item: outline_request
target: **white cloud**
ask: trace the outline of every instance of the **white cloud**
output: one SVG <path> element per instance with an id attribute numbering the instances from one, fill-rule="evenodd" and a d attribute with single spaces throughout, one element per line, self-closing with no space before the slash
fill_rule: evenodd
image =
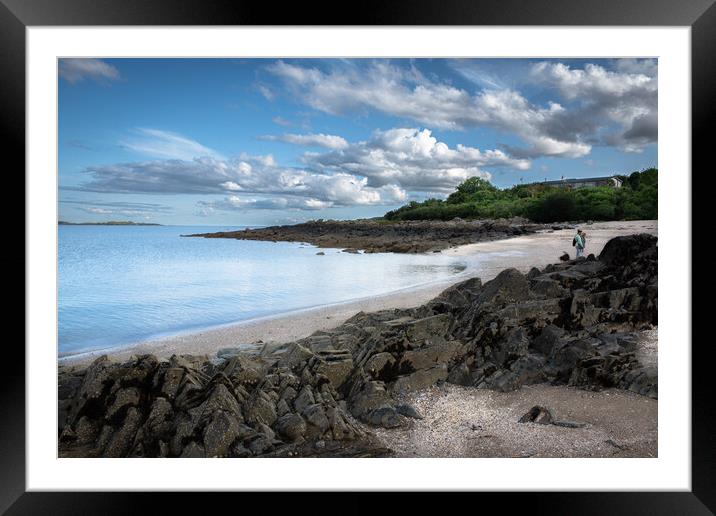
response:
<path id="1" fill-rule="evenodd" d="M 247 198 L 233 195 L 217 201 L 200 201 L 196 203 L 200 213 L 205 214 L 209 214 L 216 210 L 229 211 L 244 211 L 252 209 L 281 210 L 319 210 L 331 207 L 333 203 L 329 201 L 323 201 L 313 198 L 281 197 Z"/>
<path id="2" fill-rule="evenodd" d="M 532 75 L 542 81 L 547 81 L 559 89 L 563 97 L 567 99 L 582 98 L 586 99 L 611 98 L 619 98 L 627 96 L 634 96 L 645 99 L 644 94 L 656 93 L 658 86 L 656 77 L 649 76 L 641 73 L 628 73 L 609 71 L 601 66 L 587 63 L 583 69 L 573 69 L 563 63 L 554 63 L 542 62 L 534 65 L 532 69 Z"/>
<path id="3" fill-rule="evenodd" d="M 618 123 L 623 127 L 656 109 L 656 77 L 651 75 L 606 71 L 602 66 L 588 65 L 582 70 L 574 70 L 562 64 L 538 63 L 528 79 L 551 83 L 564 100 L 583 105 L 566 107 L 553 101 L 544 106 L 535 105 L 518 92 L 503 86 L 497 77 L 475 76 L 475 71 L 461 67 L 461 73 L 468 73 L 488 87 L 473 94 L 449 84 L 428 79 L 416 69 L 395 66 L 383 61 L 371 62 L 365 65 L 336 66 L 326 71 L 278 61 L 267 67 L 268 71 L 284 81 L 293 97 L 320 111 L 335 115 L 370 109 L 439 129 L 458 130 L 470 127 L 488 126 L 519 137 L 527 146 L 523 148 L 508 148 L 512 152 L 524 157 L 555 156 L 574 158 L 588 154 L 595 143 L 622 146 L 620 142 L 601 137 L 603 133 L 610 134 L 610 123 Z M 656 65 L 640 62 L 621 65 L 651 69 Z"/>
<path id="4" fill-rule="evenodd" d="M 657 59 L 651 58 L 640 59 L 632 58 L 622 58 L 614 60 L 615 66 L 617 70 L 624 73 L 637 74 L 642 74 L 647 76 L 656 78 L 658 74 L 658 63 Z"/>
<path id="5" fill-rule="evenodd" d="M 142 130 L 150 142 L 134 143 L 135 147 L 149 154 L 169 156 L 174 158 L 88 167 L 84 170 L 91 178 L 78 188 L 85 191 L 113 193 L 226 194 L 231 201 L 217 201 L 201 205 L 202 210 L 252 207 L 278 209 L 282 205 L 289 209 L 317 209 L 336 206 L 387 205 L 405 202 L 411 195 L 431 193 L 446 194 L 467 178 L 474 176 L 490 179 L 491 175 L 484 167 L 506 167 L 519 170 L 529 170 L 530 161 L 511 157 L 502 150 L 482 150 L 461 144 L 451 147 L 437 140 L 428 129 L 397 128 L 385 131 L 375 131 L 369 140 L 352 143 L 334 135 L 283 135 L 297 143 L 320 142 L 334 149 L 323 153 L 307 152 L 302 155 L 303 169 L 280 166 L 272 155 L 252 156 L 245 153 L 234 159 L 225 159 L 206 155 L 185 159 L 176 158 L 194 153 L 206 154 L 210 149 L 176 134 L 153 130 Z"/>
<path id="6" fill-rule="evenodd" d="M 393 185 L 406 190 L 428 192 L 450 192 L 461 182 L 474 175 L 488 179 L 492 176 L 481 167 L 507 167 L 523 170 L 529 169 L 530 164 L 528 160 L 512 158 L 501 150 L 482 150 L 459 144 L 453 148 L 435 138 L 429 129 L 397 128 L 385 131 L 375 131 L 370 140 L 351 144 L 342 149 L 326 153 L 305 153 L 303 159 L 308 166 L 326 172 L 342 172 L 367 177 L 369 187 L 382 187 Z"/>
<path id="7" fill-rule="evenodd" d="M 135 130 L 136 137 L 120 142 L 122 146 L 135 152 L 155 158 L 190 160 L 196 157 L 202 157 L 206 156 L 218 159 L 224 159 L 221 154 L 191 139 L 172 132 L 148 128 L 139 128 Z"/>
<path id="8" fill-rule="evenodd" d="M 546 108 L 533 105 L 517 92 L 510 90 L 483 90 L 474 95 L 448 84 L 430 81 L 413 68 L 408 69 L 396 67 L 384 62 L 374 62 L 364 68 L 347 67 L 326 72 L 313 68 L 306 68 L 280 61 L 268 67 L 269 71 L 284 80 L 295 96 L 315 109 L 336 115 L 350 111 L 369 108 L 395 116 L 414 120 L 431 127 L 453 130 L 476 126 L 487 125 L 519 136 L 534 148 L 530 155 L 562 155 L 572 157 L 588 153 L 591 148 L 576 138 L 557 141 L 544 135 L 540 126 L 558 113 L 561 107 L 555 103 Z M 553 140 L 555 144 L 548 145 Z"/>
<path id="9" fill-rule="evenodd" d="M 59 60 L 58 71 L 60 76 L 72 84 L 88 79 L 99 80 L 116 80 L 120 78 L 120 72 L 113 66 L 100 59 L 88 58 L 64 58 Z"/>
<path id="10" fill-rule="evenodd" d="M 271 156 L 243 156 L 233 160 L 219 160 L 209 157 L 195 158 L 191 160 L 161 160 L 89 167 L 84 171 L 93 177 L 79 188 L 86 191 L 124 193 L 217 193 L 240 192 L 247 194 L 266 194 L 287 195 L 327 202 L 339 206 L 390 204 L 404 200 L 407 196 L 404 190 L 395 185 L 376 187 L 369 186 L 367 178 L 341 172 L 326 174 L 279 166 Z"/>
<path id="11" fill-rule="evenodd" d="M 278 141 L 305 146 L 314 146 L 323 147 L 331 149 L 342 149 L 348 147 L 348 142 L 343 138 L 339 136 L 320 133 L 321 134 L 296 134 L 268 135 L 261 138 L 272 141 Z"/>
<path id="12" fill-rule="evenodd" d="M 556 118 L 547 130 L 552 135 L 558 137 L 568 132 L 575 133 L 581 131 L 597 140 L 597 133 L 602 129 L 600 144 L 612 145 L 628 152 L 639 152 L 647 145 L 658 140 L 658 80 L 656 74 L 656 62 L 649 60 L 630 60 L 617 60 L 617 71 L 610 71 L 601 66 L 588 64 L 582 69 L 573 69 L 561 63 L 540 62 L 532 67 L 531 76 L 534 80 L 555 88 L 564 99 L 577 102 L 578 106 Z M 617 125 L 617 130 L 610 129 L 609 125 Z"/>

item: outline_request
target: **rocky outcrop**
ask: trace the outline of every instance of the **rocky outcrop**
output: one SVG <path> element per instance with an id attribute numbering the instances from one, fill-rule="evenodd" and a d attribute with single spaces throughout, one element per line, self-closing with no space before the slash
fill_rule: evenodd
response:
<path id="1" fill-rule="evenodd" d="M 465 221 L 461 219 L 449 221 L 406 221 L 400 222 L 380 221 L 368 219 L 345 221 L 321 220 L 286 226 L 277 226 L 236 231 L 183 235 L 190 237 L 219 238 L 231 238 L 245 240 L 306 242 L 324 248 L 341 248 L 345 252 L 357 253 L 358 249 L 368 253 L 381 252 L 410 253 L 437 252 L 446 248 L 482 241 L 507 238 L 533 232 L 539 229 L 549 229 L 550 226 L 531 223 L 526 219 L 516 218 L 510 219 Z"/>
<path id="2" fill-rule="evenodd" d="M 484 285 L 477 277 L 452 286 L 427 304 L 414 309 L 359 313 L 340 326 L 278 347 L 222 349 L 216 357 L 175 356 L 166 362 L 144 355 L 120 365 L 102 357 L 82 371 L 61 367 L 59 378 L 60 415 L 59 430 L 61 456 L 234 457 L 269 456 L 377 456 L 388 452 L 376 446 L 366 425 L 394 428 L 421 416 L 414 408 L 399 401 L 402 394 L 443 382 L 507 392 L 539 381 L 570 385 L 584 389 L 621 388 L 655 398 L 659 395 L 657 370 L 637 360 L 634 331 L 657 324 L 657 239 L 646 234 L 611 239 L 601 254 L 531 270 L 527 276 L 509 268 Z M 547 418 L 547 412 L 538 410 L 524 420 L 535 421 Z"/>

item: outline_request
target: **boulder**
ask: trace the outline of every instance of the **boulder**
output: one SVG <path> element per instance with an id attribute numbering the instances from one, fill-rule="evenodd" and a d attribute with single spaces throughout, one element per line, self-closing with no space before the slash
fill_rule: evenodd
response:
<path id="1" fill-rule="evenodd" d="M 480 292 L 477 298 L 477 303 L 492 303 L 496 305 L 524 301 L 529 298 L 529 284 L 526 277 L 516 269 L 511 268 L 502 271 L 492 280 L 486 283 Z"/>
<path id="2" fill-rule="evenodd" d="M 348 378 L 353 369 L 353 360 L 351 355 L 348 351 L 334 350 L 325 350 L 317 353 L 319 361 L 315 368 L 315 372 L 326 377 L 334 389 L 340 389 Z"/>
<path id="3" fill-rule="evenodd" d="M 557 344 L 565 333 L 565 330 L 554 325 L 551 324 L 542 329 L 542 330 L 538 337 L 532 340 L 529 347 L 545 355 L 550 355 Z"/>
<path id="4" fill-rule="evenodd" d="M 279 367 L 290 369 L 294 369 L 308 361 L 313 356 L 313 352 L 309 349 L 297 343 L 292 343 L 288 347 L 281 357 L 278 362 Z"/>
<path id="5" fill-rule="evenodd" d="M 431 368 L 417 371 L 409 375 L 400 377 L 392 384 L 392 391 L 396 393 L 403 393 L 423 389 L 431 386 L 440 381 L 446 380 L 448 376 L 447 368 L 446 364 L 440 364 Z"/>
<path id="6" fill-rule="evenodd" d="M 127 411 L 126 416 L 122 424 L 113 434 L 107 445 L 102 451 L 103 456 L 108 457 L 125 457 L 129 451 L 135 436 L 142 423 L 142 415 L 136 407 L 130 407 Z"/>
<path id="7" fill-rule="evenodd" d="M 278 418 L 276 425 L 276 429 L 279 435 L 291 442 L 300 439 L 306 431 L 307 428 L 306 423 L 302 417 L 298 414 L 290 413 Z"/>
<path id="8" fill-rule="evenodd" d="M 385 405 L 372 410 L 362 418 L 368 423 L 372 425 L 387 428 L 394 428 L 401 425 L 401 421 L 395 408 L 389 405 Z"/>
<path id="9" fill-rule="evenodd" d="M 214 413 L 205 428 L 203 434 L 204 452 L 207 457 L 223 456 L 228 455 L 230 447 L 233 442 L 239 435 L 239 422 L 234 415 L 222 410 Z"/>
<path id="10" fill-rule="evenodd" d="M 294 401 L 293 405 L 295 409 L 298 413 L 302 413 L 308 406 L 316 403 L 316 401 L 311 388 L 310 385 L 305 385 L 300 392 Z"/>
<path id="11" fill-rule="evenodd" d="M 423 417 L 416 408 L 409 404 L 401 404 L 394 406 L 397 413 L 402 415 L 408 417 L 416 419 L 423 419 Z"/>
<path id="12" fill-rule="evenodd" d="M 124 413 L 128 407 L 139 405 L 140 399 L 140 392 L 138 388 L 134 387 L 122 388 L 116 392 L 114 400 L 105 413 L 105 418 L 110 421 L 117 418 L 123 419 Z"/>
<path id="13" fill-rule="evenodd" d="M 163 383 L 161 388 L 161 392 L 166 398 L 171 399 L 175 398 L 184 375 L 184 368 L 178 367 L 172 367 L 174 368 L 169 368 L 165 371 Z"/>
<path id="14" fill-rule="evenodd" d="M 262 390 L 256 390 L 252 395 L 247 404 L 246 417 L 247 420 L 250 424 L 255 425 L 261 423 L 271 426 L 277 420 L 276 406 L 270 396 Z"/>
<path id="15" fill-rule="evenodd" d="M 323 435 L 330 427 L 328 419 L 322 405 L 320 404 L 314 404 L 305 408 L 302 413 L 307 423 L 315 427 L 318 431 L 318 435 Z"/>
<path id="16" fill-rule="evenodd" d="M 529 411 L 520 418 L 518 422 L 523 423 L 531 422 L 541 424 L 551 424 L 554 420 L 552 412 L 548 407 L 537 405 L 532 407 Z"/>
<path id="17" fill-rule="evenodd" d="M 606 243 L 599 256 L 599 261 L 610 267 L 622 267 L 630 264 L 635 260 L 638 255 L 656 247 L 657 237 L 649 234 L 637 234 L 635 235 L 620 236 L 611 239 Z"/>

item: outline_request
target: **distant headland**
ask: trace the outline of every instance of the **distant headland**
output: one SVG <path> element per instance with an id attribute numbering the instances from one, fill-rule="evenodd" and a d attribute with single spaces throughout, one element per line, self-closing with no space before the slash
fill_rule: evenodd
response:
<path id="1" fill-rule="evenodd" d="M 76 222 L 58 221 L 58 225 L 107 225 L 114 226 L 112 225 L 127 226 L 159 226 L 162 224 L 154 223 L 150 223 L 127 221 L 117 221 L 95 222 Z"/>

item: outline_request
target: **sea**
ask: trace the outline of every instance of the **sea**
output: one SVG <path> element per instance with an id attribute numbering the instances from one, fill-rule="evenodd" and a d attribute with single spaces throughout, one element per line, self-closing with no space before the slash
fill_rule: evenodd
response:
<path id="1" fill-rule="evenodd" d="M 181 237 L 186 234 L 244 229 L 237 227 L 59 225 L 58 230 L 58 355 L 62 356 L 129 345 L 138 342 L 315 307 L 375 296 L 460 277 L 476 266 L 469 257 L 439 253 L 417 254 L 354 254 L 335 249 L 322 249 L 300 242 L 272 242 Z"/>

